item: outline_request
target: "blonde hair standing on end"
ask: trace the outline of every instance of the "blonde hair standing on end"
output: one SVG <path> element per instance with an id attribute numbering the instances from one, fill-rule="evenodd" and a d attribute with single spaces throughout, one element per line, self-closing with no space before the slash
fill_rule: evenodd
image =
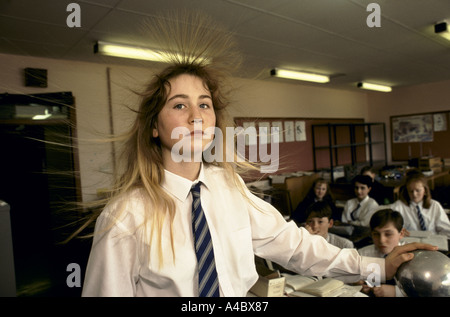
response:
<path id="1" fill-rule="evenodd" d="M 185 13 L 180 16 L 172 16 L 147 26 L 150 33 L 157 37 L 159 46 L 165 48 L 166 56 L 171 65 L 153 77 L 146 89 L 141 95 L 142 99 L 133 124 L 128 132 L 112 141 L 123 140 L 122 152 L 117 167 L 114 184 L 109 193 L 108 202 L 115 202 L 136 189 L 140 189 L 145 200 L 145 210 L 143 223 L 138 227 L 143 227 L 143 236 L 147 245 L 152 246 L 154 240 L 158 248 L 159 259 L 162 266 L 163 252 L 161 237 L 164 225 L 169 222 L 173 262 L 175 255 L 172 224 L 175 214 L 175 205 L 173 200 L 161 186 L 164 179 L 164 170 L 160 140 L 152 135 L 159 113 L 166 103 L 170 87 L 170 80 L 183 74 L 187 74 L 200 78 L 211 94 L 216 118 L 216 127 L 223 132 L 221 144 L 226 145 L 227 133 L 226 126 L 234 126 L 225 111 L 228 104 L 222 84 L 228 79 L 230 68 L 238 65 L 236 51 L 232 42 L 231 34 L 219 29 L 213 21 L 196 13 Z M 221 162 L 204 163 L 222 167 L 225 171 L 228 179 L 246 197 L 244 186 L 236 173 L 254 168 L 252 164 L 238 160 L 234 151 L 234 162 L 228 162 L 225 158 L 229 149 L 225 148 Z M 124 211 L 120 205 L 114 212 L 113 219 L 118 219 Z M 108 228 L 114 225 L 114 220 Z"/>

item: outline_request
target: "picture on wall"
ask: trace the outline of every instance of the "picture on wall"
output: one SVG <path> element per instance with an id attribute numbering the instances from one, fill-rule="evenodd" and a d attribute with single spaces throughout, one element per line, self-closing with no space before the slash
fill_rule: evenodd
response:
<path id="1" fill-rule="evenodd" d="M 285 121 L 284 126 L 285 124 L 285 141 L 287 142 L 291 142 L 295 141 L 294 122 L 292 121 Z"/>
<path id="2" fill-rule="evenodd" d="M 447 114 L 445 113 L 438 113 L 433 115 L 433 119 L 434 131 L 438 132 L 447 130 Z"/>
<path id="3" fill-rule="evenodd" d="M 396 143 L 421 142 L 433 142 L 433 114 L 426 114 L 424 115 L 418 115 L 399 117 L 392 117 L 392 124 L 393 142 Z"/>
<path id="4" fill-rule="evenodd" d="M 306 141 L 306 134 L 305 121 L 296 121 L 295 124 L 295 137 L 296 141 Z"/>
<path id="5" fill-rule="evenodd" d="M 283 142 L 283 125 L 282 121 L 274 121 L 273 123 L 272 121 L 272 126 L 271 130 L 272 140 L 273 143 L 279 143 Z"/>

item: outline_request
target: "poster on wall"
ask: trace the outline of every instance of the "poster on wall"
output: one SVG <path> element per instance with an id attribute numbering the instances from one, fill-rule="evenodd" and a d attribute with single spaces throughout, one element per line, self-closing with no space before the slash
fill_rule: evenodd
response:
<path id="1" fill-rule="evenodd" d="M 272 142 L 275 143 L 279 143 L 283 142 L 283 126 L 282 121 L 275 121 L 273 122 L 272 123 L 272 127 L 271 131 L 272 137 Z"/>
<path id="2" fill-rule="evenodd" d="M 393 142 L 396 143 L 421 142 L 433 142 L 433 114 L 427 114 L 425 115 L 419 115 L 399 117 L 392 118 Z"/>
<path id="3" fill-rule="evenodd" d="M 285 141 L 287 142 L 291 142 L 295 141 L 294 123 L 293 121 L 286 121 L 284 122 L 285 128 Z"/>
<path id="4" fill-rule="evenodd" d="M 447 114 L 445 113 L 438 113 L 433 115 L 433 122 L 434 130 L 435 132 L 446 131 L 447 129 Z"/>
<path id="5" fill-rule="evenodd" d="M 306 141 L 306 134 L 305 121 L 296 121 L 295 124 L 295 137 L 296 141 Z"/>

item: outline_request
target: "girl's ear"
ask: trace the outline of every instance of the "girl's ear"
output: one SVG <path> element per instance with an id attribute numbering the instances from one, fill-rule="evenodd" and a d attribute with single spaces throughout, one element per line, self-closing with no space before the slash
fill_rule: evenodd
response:
<path id="1" fill-rule="evenodd" d="M 155 122 L 152 134 L 153 134 L 153 138 L 157 138 L 159 135 L 157 127 L 157 123 Z"/>

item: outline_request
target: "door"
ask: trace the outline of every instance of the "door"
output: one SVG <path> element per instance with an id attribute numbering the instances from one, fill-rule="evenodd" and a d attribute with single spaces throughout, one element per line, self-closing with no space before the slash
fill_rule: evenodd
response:
<path id="1" fill-rule="evenodd" d="M 3 117 L 0 121 L 0 200 L 6 201 L 10 206 L 11 227 L 13 243 L 17 296 L 45 296 L 78 295 L 82 290 L 68 288 L 66 281 L 67 273 L 66 268 L 69 263 L 84 261 L 86 251 L 80 251 L 78 243 L 60 244 L 70 233 L 65 225 L 74 220 L 74 213 L 67 208 L 79 200 L 79 180 L 75 177 L 77 168 L 77 153 L 73 146 L 59 146 L 55 144 L 71 145 L 75 120 L 69 116 L 65 119 L 33 120 L 31 118 Z M 7 102 L 10 108 L 13 99 L 24 106 L 23 96 L 19 95 Z M 30 107 L 36 104 L 36 99 L 31 100 Z"/>

